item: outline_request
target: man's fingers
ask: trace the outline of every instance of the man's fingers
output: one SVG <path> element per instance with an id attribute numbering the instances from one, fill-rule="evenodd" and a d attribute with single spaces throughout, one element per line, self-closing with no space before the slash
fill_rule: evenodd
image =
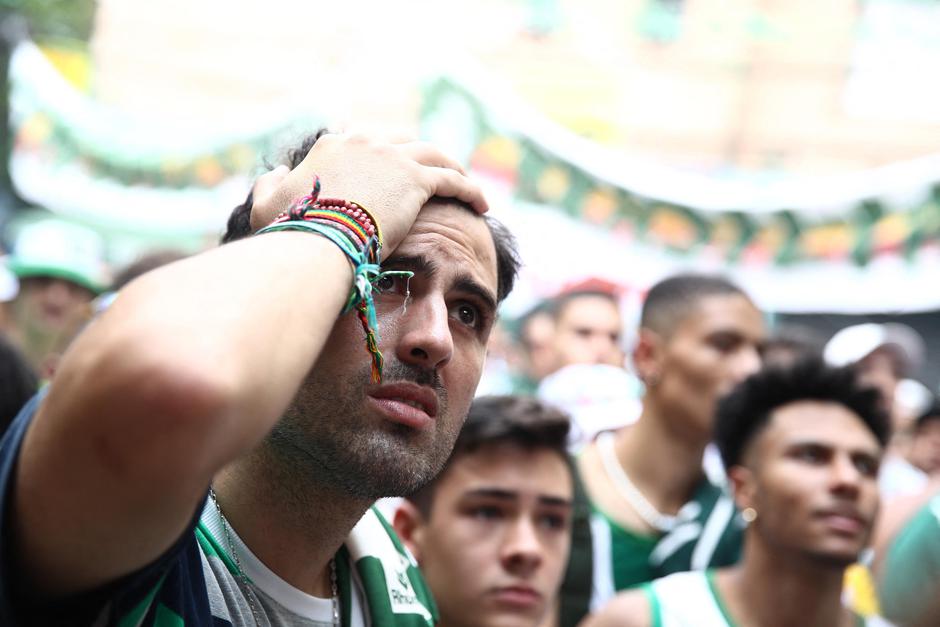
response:
<path id="1" fill-rule="evenodd" d="M 469 204 L 479 213 L 486 213 L 489 209 L 481 188 L 475 183 L 461 174 L 445 167 L 429 167 L 424 170 L 429 179 L 432 196 L 455 198 Z"/>
<path id="2" fill-rule="evenodd" d="M 258 177 L 253 186 L 253 197 L 257 200 L 263 201 L 271 196 L 291 170 L 287 165 L 281 165 Z"/>
<path id="3" fill-rule="evenodd" d="M 405 142 L 396 146 L 405 154 L 417 162 L 423 165 L 444 168 L 448 168 L 456 171 L 462 174 L 467 174 L 461 164 L 432 145 L 426 142 L 418 141 Z"/>

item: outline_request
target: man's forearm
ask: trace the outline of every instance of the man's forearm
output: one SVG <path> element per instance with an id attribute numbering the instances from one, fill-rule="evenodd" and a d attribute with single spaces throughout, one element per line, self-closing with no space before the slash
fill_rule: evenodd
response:
<path id="1" fill-rule="evenodd" d="M 129 389 L 122 389 L 123 396 L 110 394 L 109 387 L 138 369 L 164 369 L 159 378 L 168 384 L 166 403 L 174 403 L 174 378 L 183 390 L 203 389 L 218 404 L 224 424 L 220 425 L 231 445 L 223 447 L 227 456 L 235 455 L 265 434 L 285 409 L 318 354 L 348 296 L 352 274 L 347 259 L 328 240 L 307 232 L 273 233 L 223 247 L 180 262 L 153 273 L 128 286 L 112 307 L 75 346 L 75 351 L 101 351 L 88 372 L 80 370 L 89 360 L 66 358 L 50 396 L 50 402 L 59 393 L 68 398 L 70 407 L 80 407 L 90 391 L 96 391 L 90 413 L 100 417 L 116 409 L 122 416 L 147 410 L 127 408 Z M 178 399 L 184 406 L 188 399 Z"/>
<path id="2" fill-rule="evenodd" d="M 347 260 L 330 241 L 306 232 L 268 234 L 217 249 L 160 269 L 129 285 L 112 307 L 81 336 L 66 355 L 49 394 L 26 436 L 21 452 L 16 510 L 21 550 L 29 557 L 30 580 L 50 594 L 65 594 L 97 586 L 156 558 L 180 534 L 216 470 L 259 442 L 286 408 L 324 343 L 347 296 L 352 274 Z M 62 534 L 61 520 L 80 532 Z"/>

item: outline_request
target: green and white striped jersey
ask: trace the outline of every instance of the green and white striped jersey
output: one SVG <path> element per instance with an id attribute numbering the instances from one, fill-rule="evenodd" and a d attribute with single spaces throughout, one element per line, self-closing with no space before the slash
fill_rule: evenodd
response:
<path id="1" fill-rule="evenodd" d="M 650 602 L 652 627 L 738 627 L 726 606 L 718 590 L 713 570 L 706 571 L 677 573 L 645 584 L 642 588 Z M 857 627 L 886 627 L 884 621 L 876 617 L 866 620 L 857 616 Z"/>

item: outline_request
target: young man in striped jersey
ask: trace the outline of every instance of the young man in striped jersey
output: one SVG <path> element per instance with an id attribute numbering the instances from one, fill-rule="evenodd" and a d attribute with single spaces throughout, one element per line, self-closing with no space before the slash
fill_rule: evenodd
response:
<path id="1" fill-rule="evenodd" d="M 322 183 L 321 198 L 353 199 L 369 210 L 383 233 L 382 269 L 414 272 L 409 284 L 395 274 L 373 280 L 379 343 L 385 362 L 380 383 L 371 379 L 373 364 L 356 311 L 340 315 L 349 300 L 354 270 L 338 240 L 305 230 L 266 232 L 166 266 L 130 282 L 107 311 L 87 328 L 67 354 L 49 392 L 26 408 L 0 444 L 0 484 L 4 488 L 0 550 L 0 625 L 160 625 L 217 627 L 227 625 L 433 625 L 436 611 L 422 580 L 388 525 L 368 508 L 377 497 L 409 493 L 433 477 L 446 461 L 478 383 L 497 304 L 510 289 L 517 265 L 509 235 L 479 215 L 486 207 L 480 191 L 449 158 L 424 143 L 385 144 L 359 136 L 328 135 L 319 139 L 293 170 L 281 167 L 258 181 L 241 231 L 255 231 L 309 191 L 316 174 Z"/>
<path id="2" fill-rule="evenodd" d="M 860 388 L 852 370 L 828 368 L 818 358 L 779 369 L 769 369 L 749 379 L 720 404 L 716 419 L 716 437 L 741 514 L 748 522 L 742 559 L 738 566 L 716 571 L 676 573 L 643 586 L 642 590 L 623 593 L 585 623 L 583 627 L 716 627 L 751 626 L 852 627 L 882 623 L 877 617 L 864 620 L 842 605 L 843 574 L 867 545 L 879 505 L 877 476 L 890 428 L 874 389 Z"/>
<path id="3" fill-rule="evenodd" d="M 644 303 L 637 343 L 633 352 L 634 366 L 645 387 L 641 414 L 635 425 L 614 433 L 601 434 L 579 457 L 579 472 L 594 511 L 591 523 L 593 577 L 590 607 L 595 610 L 618 591 L 673 572 L 734 563 L 739 555 L 741 535 L 731 500 L 703 471 L 703 455 L 711 438 L 714 407 L 718 398 L 760 367 L 760 353 L 765 333 L 762 314 L 742 290 L 721 277 L 689 274 L 667 278 L 651 288 Z M 583 548 L 576 543 L 572 549 L 572 566 L 580 561 Z"/>

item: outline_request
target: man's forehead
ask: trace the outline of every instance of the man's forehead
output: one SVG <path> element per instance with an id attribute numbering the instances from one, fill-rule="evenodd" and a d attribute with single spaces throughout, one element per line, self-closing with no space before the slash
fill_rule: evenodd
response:
<path id="1" fill-rule="evenodd" d="M 601 294 L 584 294 L 576 297 L 564 304 L 558 314 L 559 320 L 568 321 L 569 318 L 575 318 L 583 322 L 586 316 L 589 322 L 607 322 L 613 319 L 619 319 L 619 306 L 614 300 Z"/>
<path id="2" fill-rule="evenodd" d="M 570 472 L 565 460 L 560 452 L 546 447 L 530 448 L 511 442 L 490 442 L 472 451 L 464 452 L 452 459 L 447 470 L 452 472 L 455 484 L 460 484 L 462 491 L 471 491 L 482 487 L 497 485 L 508 490 L 518 490 L 521 485 L 527 490 L 545 490 L 552 493 L 559 491 L 564 492 L 571 489 L 565 481 L 559 486 L 557 477 L 545 475 L 556 474 L 570 476 Z M 536 467 L 541 469 L 541 473 L 531 471 Z"/>
<path id="3" fill-rule="evenodd" d="M 491 233 L 482 216 L 456 202 L 432 199 L 420 211 L 412 228 L 396 251 L 396 255 L 410 256 L 417 253 L 433 261 L 449 264 L 456 264 L 455 268 L 474 274 L 495 292 L 497 287 L 497 268 L 495 244 Z"/>
<path id="4" fill-rule="evenodd" d="M 782 406 L 771 412 L 770 420 L 765 435 L 779 446 L 785 446 L 794 442 L 817 442 L 821 444 L 829 444 L 871 448 L 873 452 L 880 451 L 881 447 L 874 435 L 858 414 L 841 404 L 836 402 L 805 399 Z"/>
<path id="5" fill-rule="evenodd" d="M 741 294 L 722 294 L 706 296 L 700 299 L 691 307 L 686 315 L 679 323 L 677 331 L 694 328 L 699 331 L 711 332 L 720 331 L 736 332 L 745 335 L 756 335 L 762 338 L 766 332 L 762 315 L 753 303 L 745 296 Z"/>

